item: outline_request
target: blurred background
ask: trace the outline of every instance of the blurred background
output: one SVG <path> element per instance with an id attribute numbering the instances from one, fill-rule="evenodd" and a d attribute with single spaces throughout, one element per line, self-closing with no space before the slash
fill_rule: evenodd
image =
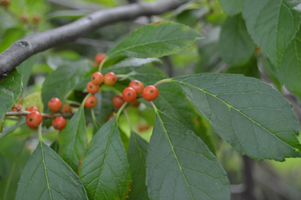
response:
<path id="1" fill-rule="evenodd" d="M 199 73 L 236 73 L 261 79 L 283 93 L 294 106 L 294 110 L 300 119 L 300 100 L 294 95 L 281 86 L 278 79 L 278 74 L 259 48 L 251 49 L 251 55 L 246 62 L 230 65 L 225 62 L 222 55 L 220 40 L 220 34 L 228 15 L 223 10 L 218 0 L 198 0 L 188 2 L 174 11 L 159 16 L 141 17 L 133 21 L 128 21 L 112 24 L 85 35 L 75 41 L 43 52 L 31 59 L 32 72 L 28 79 L 28 86 L 23 89 L 23 94 L 20 100 L 24 108 L 32 103 L 43 109 L 40 94 L 41 88 L 46 76 L 63 63 L 72 62 L 83 58 L 88 59 L 92 69 L 96 53 L 105 53 L 130 33 L 142 26 L 155 22 L 169 20 L 185 24 L 192 27 L 206 37 L 178 54 L 162 58 L 161 60 L 150 64 L 170 77 Z M 205 130 L 212 139 L 214 144 L 214 148 L 218 159 L 226 170 L 231 183 L 232 200 L 301 200 L 301 159 L 288 159 L 284 162 L 268 161 L 257 161 L 241 155 L 232 148 L 229 144 L 222 140 L 218 136 L 212 129 L 210 123 L 201 116 Z M 137 2 L 132 0 L 12 0 L 9 9 L 0 6 L 0 53 L 6 49 L 15 41 L 23 37 L 54 28 L 74 21 L 81 17 L 96 11 L 129 4 Z M 38 137 L 35 131 L 28 129 L 25 124 L 19 124 L 12 120 L 5 120 L 4 131 L 12 133 L 0 139 L 0 199 L 10 200 L 14 198 L 19 178 L 26 163 L 38 142 Z M 141 104 L 139 109 L 129 109 L 132 126 L 144 139 L 149 140 L 154 122 L 153 112 Z M 51 147 L 56 149 L 58 132 L 49 128 L 44 130 L 44 138 Z M 129 129 L 125 118 L 121 116 L 119 127 L 125 135 L 129 135 Z M 91 138 L 93 134 L 93 126 L 89 125 L 89 129 Z M 15 172 L 10 173 L 13 167 Z"/>

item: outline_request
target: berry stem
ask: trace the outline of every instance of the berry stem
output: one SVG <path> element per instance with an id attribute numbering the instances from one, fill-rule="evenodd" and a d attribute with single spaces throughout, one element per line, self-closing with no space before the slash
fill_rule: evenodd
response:
<path id="1" fill-rule="evenodd" d="M 115 76 L 118 78 L 127 78 L 128 76 L 129 75 L 120 74 Z"/>
<path id="2" fill-rule="evenodd" d="M 95 126 L 98 130 L 100 128 L 95 115 L 94 109 L 92 107 L 91 112 L 92 118 Z"/>
<path id="3" fill-rule="evenodd" d="M 158 110 L 155 105 L 151 100 L 150 103 L 154 109 L 157 114 L 157 110 Z"/>
<path id="4" fill-rule="evenodd" d="M 161 80 L 154 84 L 155 88 L 156 87 L 161 84 L 163 83 L 170 82 L 171 82 L 172 79 L 168 78 L 170 79 L 165 79 Z"/>
<path id="5" fill-rule="evenodd" d="M 126 119 L 128 123 L 129 127 L 132 133 L 133 128 L 132 128 L 128 114 L 126 110 L 124 109 L 123 111 Z"/>
<path id="6" fill-rule="evenodd" d="M 42 123 L 40 123 L 38 127 L 38 131 L 39 139 L 40 142 L 43 142 L 42 133 Z"/>
<path id="7" fill-rule="evenodd" d="M 116 118 L 118 118 L 121 113 L 125 107 L 126 107 L 128 103 L 126 102 L 125 102 L 118 111 L 116 115 Z"/>
<path id="8" fill-rule="evenodd" d="M 103 66 L 106 61 L 108 60 L 108 56 L 106 56 L 99 65 L 98 71 L 101 72 Z"/>
<path id="9" fill-rule="evenodd" d="M 78 102 L 70 100 L 68 100 L 64 101 L 68 104 L 77 105 L 75 106 L 80 106 L 82 105 Z"/>

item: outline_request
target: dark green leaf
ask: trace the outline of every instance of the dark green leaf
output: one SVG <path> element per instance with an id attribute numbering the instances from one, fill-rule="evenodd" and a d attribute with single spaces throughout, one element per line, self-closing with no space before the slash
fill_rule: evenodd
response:
<path id="1" fill-rule="evenodd" d="M 219 0 L 219 1 L 222 6 L 224 11 L 229 15 L 234 15 L 239 13 L 243 10 L 244 4 L 244 0 Z"/>
<path id="2" fill-rule="evenodd" d="M 300 99 L 301 97 L 301 45 L 301 30 L 300 30 L 294 39 L 284 52 L 283 60 L 281 64 L 280 69 L 278 73 L 278 76 L 281 82 L 281 83 L 285 85 L 287 89 L 295 93 Z"/>
<path id="3" fill-rule="evenodd" d="M 86 123 L 84 111 L 83 107 L 81 106 L 74 115 L 69 122 L 62 132 L 60 136 L 59 141 L 60 148 L 59 155 L 63 158 L 66 163 L 70 165 L 72 169 L 76 172 L 78 171 L 79 161 L 87 145 L 86 130 Z"/>
<path id="4" fill-rule="evenodd" d="M 249 62 L 241 66 L 233 66 L 229 68 L 226 72 L 226 73 L 235 74 L 242 74 L 246 76 L 258 78 L 260 78 L 259 72 L 258 70 L 257 61 L 255 57 L 252 57 Z"/>
<path id="5" fill-rule="evenodd" d="M 4 33 L 2 34 L 1 35 L 0 52 L 1 53 L 5 50 L 14 42 L 22 37 L 25 33 L 25 31 L 24 30 L 20 28 L 14 27 L 15 28 L 6 29 Z"/>
<path id="6" fill-rule="evenodd" d="M 177 53 L 186 48 L 196 41 L 203 38 L 201 35 L 194 30 L 186 26 L 179 24 L 171 22 L 160 22 L 145 26 L 139 29 L 130 35 L 122 42 L 110 51 L 108 55 L 110 57 L 121 55 L 126 55 L 130 57 L 146 58 L 151 57 L 161 57 L 163 56 Z"/>
<path id="7" fill-rule="evenodd" d="M 230 198 L 229 181 L 225 171 L 215 157 L 201 140 L 190 130 L 177 121 L 169 117 L 165 114 L 158 110 L 156 116 L 156 121 L 154 130 L 149 145 L 148 154 L 146 162 L 147 168 L 147 173 L 146 182 L 148 186 L 149 197 L 156 200 L 165 199 L 183 200 L 194 199 L 229 200 Z"/>
<path id="8" fill-rule="evenodd" d="M 7 112 L 11 110 L 14 104 L 19 98 L 20 97 L 23 85 L 22 84 L 22 75 L 17 72 L 17 70 L 14 70 L 14 71 L 8 74 L 9 75 L 1 80 L 0 81 L 0 122 L 1 122 Z"/>
<path id="9" fill-rule="evenodd" d="M 246 21 L 247 29 L 254 41 L 263 51 L 270 59 L 275 66 L 279 66 L 281 63 L 285 49 L 292 40 L 299 29 L 300 21 L 301 23 L 300 5 L 300 1 L 284 0 L 245 0 L 243 15 Z"/>
<path id="10" fill-rule="evenodd" d="M 88 199 L 85 189 L 79 178 L 65 162 L 49 147 L 42 142 L 40 142 L 25 167 L 23 171 L 19 182 L 17 191 L 16 195 L 16 199 L 20 200 L 37 199 L 49 200 L 72 199 Z"/>
<path id="11" fill-rule="evenodd" d="M 50 148 L 52 149 L 57 153 L 59 153 L 60 147 L 59 142 L 60 141 L 56 140 L 51 144 Z"/>
<path id="12" fill-rule="evenodd" d="M 90 67 L 89 62 L 86 60 L 83 60 L 75 62 L 67 66 L 62 66 L 47 76 L 44 82 L 42 90 L 42 98 L 45 108 L 44 106 L 44 111 L 48 113 L 49 110 L 47 106 L 48 102 L 52 97 L 56 97 L 60 99 L 61 100 L 63 100 L 68 93 L 72 90 L 76 88 L 77 84 L 81 82 L 84 78 L 85 74 L 86 74 Z"/>
<path id="13" fill-rule="evenodd" d="M 35 55 L 31 57 L 25 61 L 16 68 L 21 75 L 22 73 L 23 79 L 23 87 L 26 88 L 32 71 L 34 65 L 37 60 L 38 56 L 39 55 Z M 24 91 L 23 92 L 24 94 Z"/>
<path id="14" fill-rule="evenodd" d="M 247 63 L 253 54 L 256 46 L 255 45 L 247 31 L 244 20 L 240 14 L 233 16 L 229 16 L 223 25 L 220 37 L 219 46 L 220 52 L 223 59 L 226 63 L 230 65 L 235 66 L 241 65 Z"/>
<path id="15" fill-rule="evenodd" d="M 178 85 L 173 83 L 165 83 L 158 86 L 159 91 L 160 95 L 158 97 L 154 102 L 157 108 L 162 112 L 170 116 L 174 119 L 180 122 L 195 133 L 197 135 L 205 142 L 210 150 L 214 153 L 215 149 L 210 137 L 207 134 L 207 130 L 198 111 L 194 107 L 192 103 L 187 99 L 184 93 Z"/>
<path id="16" fill-rule="evenodd" d="M 99 130 L 94 136 L 88 147 L 85 151 L 82 157 L 81 161 L 81 165 L 79 169 L 79 173 L 80 177 L 86 188 L 90 199 L 124 199 L 128 188 L 128 183 L 130 180 L 130 174 L 128 162 L 126 156 L 125 150 L 122 143 L 118 129 L 117 120 L 115 116 L 114 118 L 110 120 L 103 126 Z"/>
<path id="17" fill-rule="evenodd" d="M 131 190 L 129 194 L 129 200 L 147 200 L 149 199 L 148 195 L 147 186 L 145 185 L 146 173 L 146 162 L 145 164 L 147 154 L 148 144 L 148 143 L 134 132 L 131 133 L 131 134 L 129 146 L 128 150 L 127 155 L 129 161 L 132 180 L 131 186 Z"/>
<path id="18" fill-rule="evenodd" d="M 218 74 L 199 74 L 195 75 L 174 78 L 173 82 L 179 84 L 188 97 L 194 105 L 207 119 L 211 121 L 214 131 L 233 146 L 239 152 L 260 160 L 265 159 L 272 159 L 282 161 L 287 157 L 300 157 L 301 146 L 298 141 L 295 134 L 299 132 L 298 122 L 296 116 L 292 111 L 291 106 L 282 96 L 279 92 L 273 89 L 268 85 L 260 82 L 258 79 L 246 77 L 240 75 Z"/>

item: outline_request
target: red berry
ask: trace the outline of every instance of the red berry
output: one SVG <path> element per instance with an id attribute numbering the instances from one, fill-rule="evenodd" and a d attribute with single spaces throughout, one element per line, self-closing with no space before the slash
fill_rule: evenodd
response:
<path id="1" fill-rule="evenodd" d="M 106 122 L 110 120 L 111 119 L 116 116 L 116 113 L 111 113 L 110 115 L 106 120 Z"/>
<path id="2" fill-rule="evenodd" d="M 10 0 L 1 0 L 1 5 L 6 8 L 10 5 L 11 1 L 10 3 Z"/>
<path id="3" fill-rule="evenodd" d="M 91 79 L 92 83 L 96 85 L 101 85 L 103 83 L 104 79 L 103 75 L 99 72 L 96 72 L 92 74 Z"/>
<path id="4" fill-rule="evenodd" d="M 133 88 L 129 87 L 128 87 L 124 89 L 122 95 L 122 96 L 124 100 L 124 101 L 129 102 L 135 101 L 137 97 L 137 93 L 136 92 Z"/>
<path id="5" fill-rule="evenodd" d="M 86 87 L 89 93 L 94 94 L 98 92 L 99 90 L 99 86 L 98 85 L 94 85 L 92 82 L 88 82 Z"/>
<path id="6" fill-rule="evenodd" d="M 71 112 L 71 108 L 70 105 L 65 105 L 63 108 L 63 112 L 66 113 L 70 113 Z"/>
<path id="7" fill-rule="evenodd" d="M 13 112 L 18 112 L 16 111 L 22 110 L 22 105 L 18 104 L 15 104 L 12 109 Z"/>
<path id="8" fill-rule="evenodd" d="M 33 19 L 32 19 L 34 24 L 39 24 L 40 20 L 41 20 L 41 16 L 39 14 L 35 14 L 33 17 Z"/>
<path id="9" fill-rule="evenodd" d="M 27 13 L 23 13 L 21 16 L 21 18 L 20 18 L 22 22 L 27 23 L 29 19 L 29 17 Z"/>
<path id="10" fill-rule="evenodd" d="M 154 86 L 150 85 L 152 86 L 148 86 L 144 89 L 142 94 L 144 99 L 148 101 L 152 101 L 156 99 L 157 98 L 159 94 L 159 90 Z"/>
<path id="11" fill-rule="evenodd" d="M 139 101 L 134 101 L 129 104 L 134 107 L 139 107 L 140 103 Z"/>
<path id="12" fill-rule="evenodd" d="M 40 112 L 36 111 L 33 111 L 27 115 L 26 118 L 26 122 L 29 128 L 34 129 L 36 129 L 42 121 L 42 114 L 41 116 Z"/>
<path id="13" fill-rule="evenodd" d="M 106 56 L 106 54 L 98 53 L 95 57 L 95 64 L 98 65 L 101 63 Z"/>
<path id="14" fill-rule="evenodd" d="M 137 80 L 134 80 L 130 82 L 129 87 L 133 88 L 136 92 L 138 96 L 139 95 L 142 94 L 144 87 L 143 83 L 141 83 L 141 82 Z"/>
<path id="15" fill-rule="evenodd" d="M 26 108 L 26 111 L 33 112 L 31 111 L 36 111 L 40 112 L 38 108 L 35 106 L 28 106 L 30 107 Z"/>
<path id="16" fill-rule="evenodd" d="M 113 72 L 110 72 L 106 74 L 104 78 L 104 82 L 105 84 L 110 86 L 114 85 L 117 81 L 117 77 L 116 76 Z"/>
<path id="17" fill-rule="evenodd" d="M 88 108 L 92 108 L 96 106 L 97 102 L 97 98 L 93 95 L 91 95 L 86 99 L 85 104 L 85 106 Z"/>
<path id="18" fill-rule="evenodd" d="M 120 108 L 125 102 L 121 95 L 115 95 L 112 100 L 113 105 L 118 108 Z"/>
<path id="19" fill-rule="evenodd" d="M 60 100 L 61 99 L 55 98 L 53 98 L 49 100 L 48 105 L 49 109 L 54 112 L 59 112 L 61 108 L 62 104 Z"/>
<path id="20" fill-rule="evenodd" d="M 52 123 L 52 125 L 54 128 L 54 129 L 58 130 L 62 130 L 66 125 L 66 120 L 61 116 L 57 117 L 55 117 Z"/>

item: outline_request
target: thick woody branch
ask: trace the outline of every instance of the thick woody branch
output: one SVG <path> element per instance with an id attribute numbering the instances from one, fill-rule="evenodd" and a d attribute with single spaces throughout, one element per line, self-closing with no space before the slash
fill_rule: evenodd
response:
<path id="1" fill-rule="evenodd" d="M 99 11 L 85 17 L 79 19 L 69 24 L 50 30 L 30 36 L 15 42 L 6 50 L 0 55 L 0 78 L 5 77 L 21 63 L 33 55 L 59 45 L 73 41 L 82 36 L 100 27 L 117 22 L 136 19 L 137 17 L 144 16 L 149 16 L 162 14 L 168 11 L 175 9 L 184 3 L 186 1 L 169 0 L 152 3 L 144 3 L 132 4 L 111 9 Z"/>
<path id="2" fill-rule="evenodd" d="M 64 117 L 65 118 L 70 118 L 74 115 L 71 113 L 55 113 L 51 114 L 47 113 L 41 113 L 42 117 L 45 119 L 49 119 L 54 118 L 60 116 Z M 31 112 L 27 111 L 20 111 L 16 112 L 8 112 L 6 113 L 6 117 L 15 116 L 26 116 Z"/>

